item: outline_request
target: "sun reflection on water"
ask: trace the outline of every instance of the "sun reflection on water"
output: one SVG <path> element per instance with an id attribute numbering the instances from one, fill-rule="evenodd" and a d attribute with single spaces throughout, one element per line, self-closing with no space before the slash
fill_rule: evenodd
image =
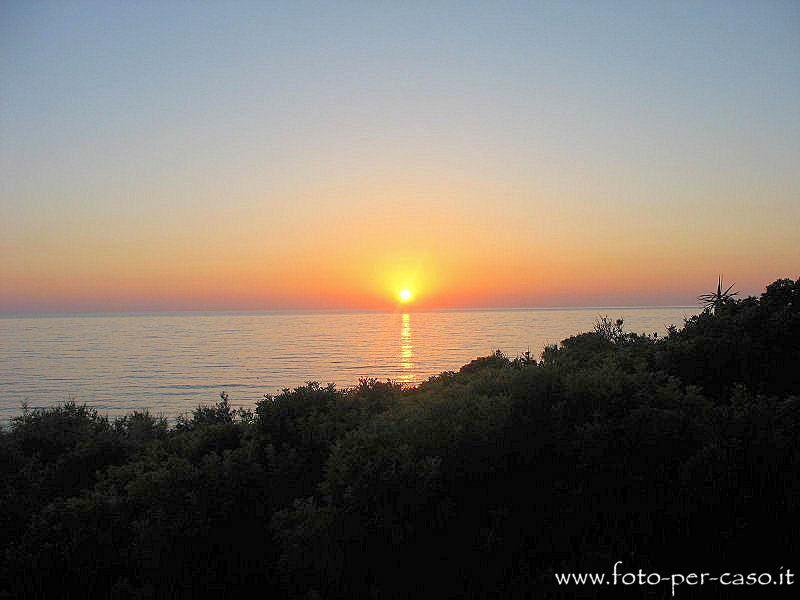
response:
<path id="1" fill-rule="evenodd" d="M 400 366 L 402 373 L 398 378 L 399 381 L 407 383 L 413 381 L 413 371 L 414 367 L 413 356 L 413 345 L 411 336 L 410 313 L 402 313 L 400 340 Z"/>

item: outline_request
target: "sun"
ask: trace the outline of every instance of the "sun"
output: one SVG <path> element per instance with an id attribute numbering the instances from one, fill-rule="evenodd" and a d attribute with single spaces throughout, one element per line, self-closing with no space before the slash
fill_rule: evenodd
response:
<path id="1" fill-rule="evenodd" d="M 401 303 L 406 303 L 410 302 L 413 298 L 413 293 L 408 289 L 403 289 L 398 293 L 398 297 Z"/>

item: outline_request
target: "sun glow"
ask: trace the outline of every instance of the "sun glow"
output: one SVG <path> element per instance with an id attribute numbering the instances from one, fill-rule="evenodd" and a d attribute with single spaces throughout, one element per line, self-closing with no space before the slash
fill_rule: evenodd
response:
<path id="1" fill-rule="evenodd" d="M 413 293 L 408 289 L 402 289 L 398 294 L 399 301 L 402 303 L 406 303 L 410 302 L 413 298 Z"/>

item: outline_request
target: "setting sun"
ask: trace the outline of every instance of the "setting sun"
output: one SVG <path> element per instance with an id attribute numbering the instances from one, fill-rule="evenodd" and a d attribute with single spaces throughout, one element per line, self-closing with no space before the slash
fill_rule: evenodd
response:
<path id="1" fill-rule="evenodd" d="M 401 303 L 406 303 L 410 302 L 413 298 L 413 293 L 408 289 L 404 289 L 399 292 L 398 296 Z"/>

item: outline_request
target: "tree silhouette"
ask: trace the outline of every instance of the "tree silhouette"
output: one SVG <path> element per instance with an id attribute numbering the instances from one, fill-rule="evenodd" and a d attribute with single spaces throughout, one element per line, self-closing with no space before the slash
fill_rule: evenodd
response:
<path id="1" fill-rule="evenodd" d="M 735 284 L 731 284 L 728 288 L 723 291 L 722 288 L 722 280 L 720 275 L 718 282 L 718 286 L 716 291 L 700 295 L 698 299 L 704 306 L 704 310 L 710 311 L 713 310 L 715 311 L 738 295 L 738 291 L 731 291 Z"/>

